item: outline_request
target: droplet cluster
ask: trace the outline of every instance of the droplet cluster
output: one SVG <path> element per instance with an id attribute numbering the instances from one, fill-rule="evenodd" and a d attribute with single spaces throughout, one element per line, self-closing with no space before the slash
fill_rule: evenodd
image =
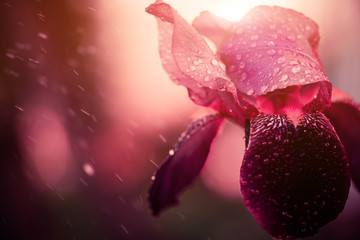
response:
<path id="1" fill-rule="evenodd" d="M 327 80 L 324 70 L 318 58 L 317 47 L 319 38 L 317 25 L 310 19 L 299 13 L 286 9 L 274 7 L 269 11 L 270 7 L 262 6 L 254 9 L 230 29 L 230 36 L 225 40 L 220 48 L 220 52 L 221 58 L 225 64 L 227 73 L 237 88 L 242 92 L 257 95 L 263 95 L 269 92 L 278 89 L 282 89 L 294 85 L 301 85 Z M 272 87 L 276 84 L 276 88 Z"/>

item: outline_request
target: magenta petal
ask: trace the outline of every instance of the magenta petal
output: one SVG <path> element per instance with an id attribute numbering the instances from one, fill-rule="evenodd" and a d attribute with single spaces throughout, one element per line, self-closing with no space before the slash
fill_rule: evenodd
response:
<path id="1" fill-rule="evenodd" d="M 174 149 L 170 151 L 169 155 L 164 164 L 160 168 L 157 173 L 149 194 L 149 201 L 154 215 L 158 215 L 163 210 L 177 203 L 177 195 L 184 190 L 187 186 L 191 184 L 195 177 L 198 176 L 206 160 L 209 153 L 211 144 L 223 120 L 219 115 L 211 115 L 193 122 L 187 131 L 181 137 Z"/>
<path id="2" fill-rule="evenodd" d="M 208 38 L 213 42 L 215 43 L 215 45 L 219 47 L 226 35 L 226 32 L 230 26 L 231 26 L 232 22 L 214 15 L 208 11 L 204 11 L 196 18 L 194 20 L 192 24 L 199 33 Z"/>
<path id="3" fill-rule="evenodd" d="M 221 57 L 226 66 L 227 73 L 235 84 L 238 90 L 249 95 L 262 95 L 275 90 L 297 85 L 304 85 L 321 81 L 328 82 L 324 69 L 318 57 L 317 51 L 319 38 L 318 27 L 316 23 L 302 14 L 292 10 L 279 7 L 260 6 L 253 9 L 240 21 L 236 23 L 230 28 L 227 39 L 223 43 L 220 50 Z M 330 84 L 326 88 L 330 93 L 331 88 Z M 330 100 L 330 94 L 326 97 Z"/>
<path id="4" fill-rule="evenodd" d="M 342 98 L 335 100 L 329 108 L 324 111 L 324 114 L 327 116 L 334 127 L 341 141 L 344 146 L 350 161 L 350 165 L 351 175 L 353 181 L 360 191 L 360 106 L 353 101 L 349 98 Z"/>
<path id="5" fill-rule="evenodd" d="M 164 68 L 170 76 L 173 81 L 188 88 L 191 97 L 194 102 L 200 105 L 209 105 L 217 96 L 217 91 L 227 91 L 236 96 L 236 90 L 234 84 L 230 81 L 221 67 L 218 60 L 202 36 L 189 24 L 168 4 L 158 1 L 150 6 L 145 10 L 158 18 L 160 54 Z"/>
<path id="6" fill-rule="evenodd" d="M 343 209 L 347 199 L 350 183 L 348 161 L 343 147 L 334 129 L 327 118 L 321 113 L 308 113 L 300 116 L 296 119 L 282 115 L 260 115 L 251 121 L 250 143 L 243 160 L 240 177 L 241 190 L 247 207 L 262 227 L 274 237 L 278 239 L 289 239 L 302 238 L 316 234 L 319 228 L 330 221 L 334 220 Z"/>

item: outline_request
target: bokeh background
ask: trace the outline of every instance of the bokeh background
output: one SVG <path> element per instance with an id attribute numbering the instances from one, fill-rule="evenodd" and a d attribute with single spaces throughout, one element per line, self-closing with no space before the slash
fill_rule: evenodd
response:
<path id="1" fill-rule="evenodd" d="M 158 218 L 152 218 L 146 196 L 153 175 L 180 134 L 194 118 L 204 111 L 189 100 L 185 89 L 172 83 L 162 69 L 157 50 L 157 32 L 155 19 L 143 10 L 154 1 L 146 0 L 50 0 L 1 0 L 0 5 L 0 142 L 0 239 L 194 239 L 215 240 L 246 239 L 272 239 L 258 225 L 245 208 L 239 192 L 239 170 L 244 149 L 243 130 L 230 123 L 226 123 L 201 176 L 180 199 L 181 205 L 171 209 Z M 181 0 L 167 0 L 190 23 L 201 11 L 206 10 L 235 21 L 252 7 L 261 4 L 286 6 L 302 12 L 319 23 L 321 36 L 319 53 L 328 75 L 334 86 L 347 92 L 360 103 L 360 2 L 356 0 L 293 0 L 289 1 Z M 316 239 L 360 239 L 360 194 L 352 188 L 345 210 L 337 219 L 322 229 Z"/>

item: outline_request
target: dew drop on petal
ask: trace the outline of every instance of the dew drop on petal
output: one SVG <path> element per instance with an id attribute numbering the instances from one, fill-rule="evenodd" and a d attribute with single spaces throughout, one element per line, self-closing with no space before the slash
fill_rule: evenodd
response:
<path id="1" fill-rule="evenodd" d="M 259 190 L 255 189 L 251 189 L 250 192 L 255 195 L 259 195 L 260 194 Z"/>
<path id="2" fill-rule="evenodd" d="M 273 41 L 269 41 L 267 44 L 267 46 L 271 47 L 276 45 L 275 44 Z"/>
<path id="3" fill-rule="evenodd" d="M 284 81 L 288 79 L 288 75 L 286 74 L 285 74 L 281 76 L 280 81 Z"/>
<path id="4" fill-rule="evenodd" d="M 273 71 L 275 74 L 279 72 L 280 70 L 280 68 L 276 67 L 273 69 Z"/>
<path id="5" fill-rule="evenodd" d="M 277 52 L 273 49 L 269 49 L 266 54 L 269 56 L 271 56 L 275 54 Z"/>
<path id="6" fill-rule="evenodd" d="M 241 60 L 242 56 L 241 54 L 236 54 L 235 58 L 237 59 L 235 60 Z"/>
<path id="7" fill-rule="evenodd" d="M 246 62 L 241 61 L 239 64 L 239 66 L 242 70 L 244 68 L 246 64 L 244 63 Z"/>
<path id="8" fill-rule="evenodd" d="M 300 66 L 296 66 L 292 68 L 292 71 L 294 74 L 299 72 L 300 70 Z"/>
<path id="9" fill-rule="evenodd" d="M 212 59 L 214 60 L 211 60 L 211 64 L 214 66 L 218 66 L 218 61 L 216 59 Z"/>
<path id="10" fill-rule="evenodd" d="M 173 156 L 175 152 L 173 149 L 170 149 L 168 153 L 169 153 L 170 156 Z"/>
<path id="11" fill-rule="evenodd" d="M 268 88 L 268 85 L 263 85 L 261 88 L 261 92 L 265 92 Z"/>
<path id="12" fill-rule="evenodd" d="M 251 95 L 255 92 L 253 91 L 255 90 L 251 89 L 247 91 L 247 95 Z M 255 159 L 257 156 L 260 157 L 259 155 L 255 155 Z"/>
<path id="13" fill-rule="evenodd" d="M 282 63 L 286 62 L 286 58 L 284 57 L 279 57 L 278 59 L 278 63 Z"/>
<path id="14" fill-rule="evenodd" d="M 259 35 L 253 35 L 252 37 L 251 35 L 251 40 L 255 41 L 259 39 Z"/>
<path id="15" fill-rule="evenodd" d="M 241 75 L 241 79 L 244 80 L 247 78 L 247 73 L 245 72 L 244 71 Z"/>

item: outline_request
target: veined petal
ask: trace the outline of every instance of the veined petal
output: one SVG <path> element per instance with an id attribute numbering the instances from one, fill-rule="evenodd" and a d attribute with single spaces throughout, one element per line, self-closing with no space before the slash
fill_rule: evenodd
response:
<path id="1" fill-rule="evenodd" d="M 339 136 L 349 158 L 350 164 L 351 176 L 353 181 L 360 191 L 360 106 L 356 103 L 346 94 L 340 91 L 341 90 L 334 89 L 332 96 L 332 105 L 323 112 L 329 119 L 336 131 Z"/>
<path id="2" fill-rule="evenodd" d="M 211 115 L 193 122 L 187 131 L 182 135 L 174 149 L 170 150 L 168 157 L 164 163 L 157 172 L 149 194 L 149 201 L 154 215 L 158 215 L 163 210 L 173 205 L 177 204 L 177 197 L 187 186 L 191 184 L 194 178 L 198 176 L 206 160 L 210 150 L 211 144 L 216 135 L 223 120 L 219 115 Z"/>
<path id="3" fill-rule="evenodd" d="M 348 162 L 344 149 L 334 129 L 327 118 L 321 112 L 288 116 L 284 115 L 260 115 L 251 120 L 251 129 L 249 146 L 245 153 L 241 169 L 240 180 L 242 194 L 246 205 L 260 225 L 275 238 L 282 239 L 289 239 L 302 238 L 316 234 L 319 228 L 330 221 L 334 220 L 343 209 L 348 196 L 350 181 Z"/>
<path id="4" fill-rule="evenodd" d="M 236 89 L 233 83 L 229 80 L 216 57 L 202 36 L 189 24 L 169 5 L 161 1 L 157 1 L 145 10 L 158 18 L 160 53 L 164 68 L 170 76 L 173 81 L 188 88 L 190 96 L 194 102 L 200 105 L 210 105 L 218 95 L 218 91 L 225 91 L 230 92 L 237 97 Z"/>
<path id="5" fill-rule="evenodd" d="M 249 95 L 263 95 L 278 89 L 282 89 L 292 86 L 299 86 L 322 82 L 325 82 L 319 86 L 318 103 L 329 105 L 330 101 L 331 85 L 327 78 L 323 67 L 318 57 L 317 51 L 319 39 L 318 27 L 316 23 L 302 14 L 292 10 L 279 7 L 260 6 L 253 9 L 240 21 L 234 24 L 229 30 L 227 39 L 223 41 L 220 50 L 221 57 L 226 66 L 227 73 L 236 86 L 238 90 Z"/>

